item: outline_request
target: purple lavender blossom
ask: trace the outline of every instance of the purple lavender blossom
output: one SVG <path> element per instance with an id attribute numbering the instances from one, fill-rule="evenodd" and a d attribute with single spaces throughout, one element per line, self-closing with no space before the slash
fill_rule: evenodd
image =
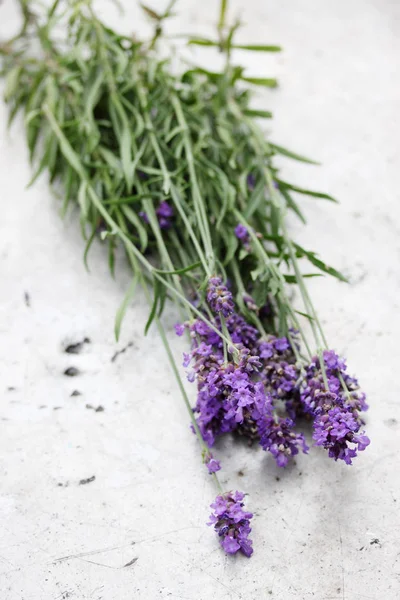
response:
<path id="1" fill-rule="evenodd" d="M 264 450 L 269 450 L 276 460 L 278 467 L 286 467 L 290 458 L 298 454 L 300 449 L 306 454 L 309 449 L 305 441 L 304 434 L 293 432 L 294 423 L 290 418 L 284 418 L 274 417 L 271 412 L 270 416 L 263 421 L 260 432 L 260 444 Z"/>
<path id="2" fill-rule="evenodd" d="M 214 502 L 210 505 L 213 510 L 208 525 L 213 526 L 220 539 L 220 544 L 227 554 L 236 554 L 239 550 L 249 558 L 253 553 L 252 542 L 248 537 L 251 531 L 250 524 L 250 520 L 254 514 L 243 510 L 243 505 L 244 493 L 236 491 L 235 493 L 230 492 L 217 496 Z"/>
<path id="3" fill-rule="evenodd" d="M 213 474 L 221 469 L 221 466 L 220 461 L 216 460 L 211 453 L 208 453 L 205 463 L 208 469 L 209 474 Z"/>
<path id="4" fill-rule="evenodd" d="M 174 325 L 174 328 L 177 336 L 178 335 L 179 337 L 183 336 L 185 329 L 185 325 L 180 323 L 178 323 Z"/>
<path id="5" fill-rule="evenodd" d="M 173 208 L 169 205 L 167 201 L 162 201 L 157 209 L 156 208 L 156 213 L 161 229 L 169 229 L 172 224 L 172 218 L 174 214 Z"/>
<path id="6" fill-rule="evenodd" d="M 336 460 L 340 459 L 350 465 L 353 458 L 357 456 L 357 450 L 362 451 L 369 445 L 370 441 L 364 431 L 359 432 L 364 423 L 358 412 L 367 410 L 365 393 L 359 392 L 358 381 L 347 374 L 345 361 L 338 356 L 334 351 L 325 351 L 323 355 L 326 377 L 329 389 L 326 388 L 319 358 L 315 357 L 307 368 L 304 378 L 300 386 L 300 397 L 304 410 L 314 417 L 314 431 L 313 438 L 316 444 L 322 446 L 328 450 L 329 456 Z M 341 378 L 347 390 L 342 387 Z"/>
<path id="7" fill-rule="evenodd" d="M 256 351 L 263 361 L 262 380 L 268 393 L 272 396 L 273 400 L 283 400 L 286 404 L 289 416 L 293 420 L 296 416 L 298 400 L 297 382 L 299 377 L 299 373 L 296 364 L 296 358 L 287 337 L 278 338 L 271 335 L 267 339 L 263 339 L 258 342 Z M 291 332 L 293 337 L 297 340 L 295 332 Z"/>
<path id="8" fill-rule="evenodd" d="M 234 232 L 236 236 L 239 240 L 243 242 L 247 242 L 249 238 L 249 234 L 247 229 L 243 224 L 239 223 L 235 228 Z"/>
<path id="9" fill-rule="evenodd" d="M 234 307 L 232 296 L 232 294 L 223 283 L 221 277 L 216 276 L 209 279 L 207 293 L 207 300 L 212 310 L 216 313 L 221 313 L 225 317 L 229 317 L 233 313 Z"/>

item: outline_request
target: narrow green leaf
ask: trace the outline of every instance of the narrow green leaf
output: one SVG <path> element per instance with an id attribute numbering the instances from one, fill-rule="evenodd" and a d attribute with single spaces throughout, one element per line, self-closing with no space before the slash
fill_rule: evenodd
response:
<path id="1" fill-rule="evenodd" d="M 274 78 L 251 77 L 248 77 L 241 75 L 240 79 L 254 85 L 267 87 L 272 88 L 276 88 L 278 84 L 277 80 Z"/>
<path id="2" fill-rule="evenodd" d="M 7 102 L 11 100 L 18 88 L 19 79 L 22 72 L 22 66 L 17 65 L 8 72 L 5 80 L 4 99 Z"/>
<path id="3" fill-rule="evenodd" d="M 151 18 L 155 20 L 160 21 L 162 17 L 161 16 L 160 14 L 155 11 L 151 8 L 141 2 L 139 3 L 144 12 Z"/>
<path id="4" fill-rule="evenodd" d="M 133 176 L 131 164 L 132 161 L 131 156 L 131 136 L 130 132 L 128 128 L 124 127 L 121 138 L 121 160 L 127 186 L 129 191 L 131 190 L 133 182 Z"/>
<path id="5" fill-rule="evenodd" d="M 296 313 L 304 317 L 310 321 L 314 321 L 314 318 L 310 315 L 304 312 L 297 310 L 295 310 Z"/>
<path id="6" fill-rule="evenodd" d="M 116 244 L 115 237 L 111 232 L 108 238 L 108 261 L 110 272 L 113 278 L 115 277 L 115 248 Z"/>
<path id="7" fill-rule="evenodd" d="M 116 341 L 120 340 L 119 339 L 122 323 L 130 303 L 134 295 L 138 281 L 138 276 L 135 274 L 124 298 L 116 314 L 115 321 L 114 330 Z"/>
<path id="8" fill-rule="evenodd" d="M 310 190 L 307 190 L 293 185 L 283 181 L 279 179 L 275 179 L 279 186 L 279 188 L 292 190 L 292 191 L 296 192 L 313 197 L 328 200 L 335 203 L 339 202 L 333 197 L 327 194 Z"/>
<path id="9" fill-rule="evenodd" d="M 219 47 L 220 43 L 217 41 L 210 40 L 206 38 L 200 38 L 196 37 L 198 38 L 190 38 L 188 42 L 188 45 L 195 45 L 213 47 Z"/>
<path id="10" fill-rule="evenodd" d="M 297 284 L 297 279 L 295 275 L 291 275 L 285 274 L 284 277 L 286 283 L 295 284 Z M 305 278 L 311 278 L 324 276 L 322 274 L 318 273 L 311 273 L 309 274 L 303 274 L 302 277 Z"/>
<path id="11" fill-rule="evenodd" d="M 237 49 L 247 50 L 261 52 L 281 52 L 283 49 L 279 46 L 275 45 L 268 45 L 248 44 L 234 44 L 230 47 Z"/>
<path id="12" fill-rule="evenodd" d="M 294 242 L 294 246 L 296 250 L 296 254 L 300 257 L 304 256 L 315 266 L 322 271 L 344 282 L 348 283 L 348 279 L 341 273 L 332 267 L 328 265 L 321 260 L 312 252 L 306 250 L 299 245 Z"/>
<path id="13" fill-rule="evenodd" d="M 90 272 L 89 266 L 88 263 L 88 254 L 94 240 L 96 236 L 96 227 L 94 227 L 92 233 L 89 238 L 86 244 L 83 259 L 84 264 L 87 271 Z"/>
<path id="14" fill-rule="evenodd" d="M 153 283 L 153 290 L 154 296 L 152 305 L 150 313 L 147 322 L 145 326 L 144 334 L 147 335 L 149 329 L 157 313 L 157 309 L 159 300 L 160 284 L 158 279 L 154 278 Z"/>
<path id="15" fill-rule="evenodd" d="M 78 196 L 78 203 L 81 209 L 83 218 L 87 218 L 88 213 L 90 204 L 90 203 L 87 192 L 88 185 L 86 181 L 82 180 L 79 187 Z"/>
<path id="16" fill-rule="evenodd" d="M 242 112 L 247 116 L 255 118 L 267 118 L 269 119 L 273 117 L 273 116 L 272 112 L 263 110 L 253 109 L 247 109 Z"/>
<path id="17" fill-rule="evenodd" d="M 49 122 L 52 129 L 59 140 L 61 152 L 69 163 L 82 179 L 87 179 L 86 173 L 78 156 L 72 147 L 62 131 L 59 126 L 55 118 L 48 105 L 46 103 L 43 107 L 43 112 Z"/>
<path id="18" fill-rule="evenodd" d="M 120 207 L 122 211 L 129 220 L 136 228 L 140 239 L 142 253 L 146 249 L 148 241 L 148 236 L 147 232 L 140 219 L 132 209 L 128 206 L 124 204 Z"/>
<path id="19" fill-rule="evenodd" d="M 319 165 L 322 164 L 318 162 L 298 154 L 291 151 L 283 147 L 273 143 L 269 142 L 270 147 L 277 153 L 295 160 L 306 163 L 315 165 Z"/>
<path id="20" fill-rule="evenodd" d="M 297 204 L 290 195 L 286 189 L 280 189 L 280 191 L 282 195 L 285 199 L 288 206 L 298 217 L 303 224 L 306 224 L 306 220 Z"/>
<path id="21" fill-rule="evenodd" d="M 180 275 L 184 274 L 201 266 L 201 262 L 200 261 L 183 268 L 170 271 L 167 271 L 154 268 L 154 270 L 160 274 L 167 275 Z"/>

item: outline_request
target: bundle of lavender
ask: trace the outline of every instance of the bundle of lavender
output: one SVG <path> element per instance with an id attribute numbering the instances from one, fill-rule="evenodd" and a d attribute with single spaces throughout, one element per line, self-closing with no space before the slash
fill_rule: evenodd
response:
<path id="1" fill-rule="evenodd" d="M 285 220 L 290 210 L 303 222 L 304 218 L 294 196 L 302 194 L 334 202 L 331 196 L 297 187 L 281 179 L 273 161 L 276 154 L 307 162 L 311 161 L 266 140 L 258 120 L 272 116 L 266 111 L 252 108 L 250 86 L 276 87 L 275 79 L 247 77 L 244 69 L 231 63 L 232 48 L 265 52 L 280 51 L 279 46 L 235 45 L 237 24 L 226 26 L 227 1 L 222 0 L 215 39 L 189 38 L 187 43 L 213 47 L 226 55 L 224 71 L 216 73 L 181 62 L 179 71 L 157 52 L 165 18 L 171 16 L 173 1 L 162 15 L 143 7 L 155 24 L 155 34 L 149 41 L 118 34 L 98 19 L 89 0 L 55 1 L 50 8 L 36 7 L 32 1 L 20 0 L 24 23 L 20 34 L 1 46 L 6 99 L 10 105 L 10 121 L 23 110 L 29 154 L 36 167 L 31 184 L 45 171 L 64 196 L 63 213 L 73 203 L 79 208 L 82 233 L 87 242 L 84 256 L 85 264 L 92 241 L 99 236 L 107 246 L 111 273 L 117 246 L 123 246 L 132 270 L 132 282 L 116 318 L 115 330 L 118 337 L 123 317 L 138 283 L 142 286 L 151 306 L 145 332 L 155 322 L 165 347 L 200 445 L 202 459 L 219 489 L 209 524 L 214 526 L 225 552 L 252 555 L 249 524 L 252 514 L 244 510 L 244 493 L 222 490 L 217 475 L 222 465 L 210 450 L 218 437 L 229 433 L 240 434 L 272 454 L 278 466 L 285 467 L 296 454 L 309 451 L 303 434 L 296 430 L 296 420 L 305 415 L 312 421 L 314 443 L 327 449 L 329 457 L 351 464 L 353 458 L 369 444 L 361 414 L 368 407 L 356 380 L 347 373 L 345 362 L 329 347 L 304 281 L 317 273 L 301 273 L 303 261 L 320 271 L 344 280 L 342 275 L 291 239 Z M 167 300 L 177 304 L 182 318 L 175 331 L 187 337 L 190 347 L 184 357 L 189 379 L 197 384 L 197 401 L 192 409 L 160 319 Z M 288 287 L 296 285 L 304 306 L 299 312 L 289 298 Z"/>

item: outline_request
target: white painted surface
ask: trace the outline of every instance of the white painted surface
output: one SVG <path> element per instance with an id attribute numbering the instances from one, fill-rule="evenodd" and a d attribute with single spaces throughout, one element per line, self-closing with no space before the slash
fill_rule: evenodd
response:
<path id="1" fill-rule="evenodd" d="M 1 482 L 0 597 L 5 600 L 103 599 L 110 600 L 181 598 L 193 600 L 234 599 L 397 600 L 400 596 L 399 531 L 399 387 L 398 383 L 400 210 L 399 185 L 400 127 L 399 106 L 400 4 L 386 0 L 268 0 L 234 1 L 247 24 L 241 35 L 245 41 L 280 43 L 286 48 L 283 56 L 243 56 L 254 74 L 279 75 L 282 88 L 265 96 L 265 107 L 273 109 L 272 139 L 324 162 L 319 168 L 282 162 L 285 176 L 300 184 L 328 191 L 342 200 L 340 207 L 303 200 L 310 226 L 305 230 L 293 223 L 293 233 L 352 278 L 350 287 L 325 279 L 312 281 L 312 292 L 333 346 L 345 355 L 369 395 L 368 432 L 373 442 L 351 468 L 331 462 L 322 450 L 314 449 L 285 472 L 277 469 L 266 454 L 228 442 L 216 451 L 224 466 L 223 479 L 227 489 L 238 488 L 249 492 L 248 507 L 256 513 L 253 530 L 255 553 L 251 559 L 225 557 L 205 523 L 215 490 L 199 461 L 198 448 L 156 332 L 144 339 L 142 333 L 147 307 L 139 294 L 126 320 L 121 343 L 113 341 L 113 318 L 129 278 L 121 263 L 116 283 L 109 277 L 102 247 L 94 248 L 90 276 L 82 265 L 83 244 L 74 215 L 62 223 L 58 206 L 43 180 L 29 190 L 24 189 L 30 174 L 20 122 L 7 134 L 5 106 L 0 107 L 1 146 L 0 181 L 2 200 L 0 252 L 1 264 L 0 314 L 1 348 Z M 172 28 L 207 33 L 215 18 L 215 0 L 180 2 L 180 17 Z M 14 24 L 13 0 L 5 0 L 0 7 L 1 31 L 8 31 Z M 63 344 L 86 336 L 93 341 L 80 356 L 64 354 Z M 139 28 L 136 6 L 131 6 L 123 23 L 128 30 Z M 63 370 L 73 364 L 83 372 L 77 378 L 65 378 Z M 130 341 L 134 344 L 112 364 L 111 356 Z M 113 8 L 103 1 L 103 13 L 118 22 Z M 78 485 L 79 479 L 96 476 L 91 484 Z M 104 413 L 87 409 L 84 405 L 104 406 Z M 205 49 L 202 55 L 212 64 L 215 56 Z M 173 340 L 178 359 L 182 348 L 179 340 Z M 24 291 L 30 292 L 30 308 L 24 303 Z M 73 389 L 81 390 L 82 396 L 70 397 Z M 137 561 L 130 567 L 121 568 L 135 557 Z"/>

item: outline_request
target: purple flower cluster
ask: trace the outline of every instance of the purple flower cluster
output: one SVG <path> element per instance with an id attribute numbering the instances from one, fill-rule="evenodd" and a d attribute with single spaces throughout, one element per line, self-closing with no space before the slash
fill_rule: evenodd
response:
<path id="1" fill-rule="evenodd" d="M 259 365 L 258 359 L 243 352 L 240 362 L 236 364 L 231 361 L 226 363 L 220 358 L 212 353 L 212 348 L 203 342 L 193 350 L 192 355 L 196 361 L 194 367 L 198 385 L 198 393 L 197 402 L 194 410 L 198 414 L 197 420 L 200 430 L 204 439 L 209 446 L 213 445 L 217 436 L 232 431 L 247 418 L 258 423 L 266 413 L 265 405 L 266 399 L 262 383 L 253 381 L 252 375 Z"/>
<path id="2" fill-rule="evenodd" d="M 239 550 L 249 558 L 253 553 L 252 542 L 248 537 L 251 531 L 250 524 L 250 520 L 253 516 L 253 514 L 244 510 L 244 493 L 237 491 L 233 493 L 230 492 L 217 496 L 215 500 L 211 505 L 212 511 L 208 525 L 213 526 L 219 537 L 222 548 L 229 554 L 236 554 Z"/>
<path id="3" fill-rule="evenodd" d="M 264 364 L 263 373 L 263 381 L 267 390 L 275 400 L 281 399 L 290 403 L 296 391 L 296 386 L 299 375 L 296 365 L 296 359 L 287 337 L 278 338 L 272 335 L 265 339 L 261 340 L 258 344 L 257 351 Z M 291 332 L 294 337 L 296 332 Z"/>
<path id="4" fill-rule="evenodd" d="M 307 368 L 300 386 L 300 397 L 304 410 L 314 417 L 314 433 L 313 438 L 316 445 L 322 446 L 328 450 L 329 456 L 336 460 L 341 459 L 347 464 L 352 464 L 352 460 L 357 454 L 357 450 L 362 451 L 369 445 L 370 441 L 365 432 L 360 430 L 364 423 L 358 412 L 367 410 L 366 398 L 364 393 L 360 392 L 357 380 L 349 376 L 346 371 L 346 363 L 333 351 L 324 351 L 323 357 L 325 372 L 329 390 L 326 388 L 319 358 L 315 357 Z M 342 384 L 343 380 L 346 389 Z"/>
<path id="5" fill-rule="evenodd" d="M 220 277 L 214 276 L 209 279 L 207 291 L 207 300 L 209 305 L 213 312 L 217 314 L 221 312 L 224 317 L 228 317 L 233 313 L 234 309 L 232 294 L 225 285 Z"/>
<path id="6" fill-rule="evenodd" d="M 185 355 L 184 366 L 192 365 L 188 375 L 190 381 L 197 380 L 198 394 L 194 411 L 197 415 L 197 421 L 203 438 L 210 447 L 214 444 L 217 437 L 225 433 L 236 431 L 252 440 L 258 439 L 263 449 L 271 452 L 279 466 L 286 466 L 290 457 L 296 455 L 301 447 L 304 453 L 308 451 L 303 435 L 293 432 L 294 424 L 292 420 L 279 417 L 274 414 L 273 399 L 283 397 L 287 390 L 292 391 L 292 383 L 296 378 L 294 367 L 285 363 L 283 369 L 278 361 L 289 359 L 290 347 L 286 338 L 269 337 L 267 341 L 260 341 L 258 332 L 240 316 L 234 313 L 226 320 L 228 330 L 239 354 L 235 361 L 224 361 L 221 337 L 206 324 L 199 320 L 176 326 L 177 333 L 182 334 L 186 326 L 193 340 L 191 353 Z M 274 359 L 274 370 L 265 371 L 270 359 Z M 219 318 L 215 319 L 215 326 L 220 327 Z M 261 353 L 262 359 L 255 353 L 258 349 Z"/>

